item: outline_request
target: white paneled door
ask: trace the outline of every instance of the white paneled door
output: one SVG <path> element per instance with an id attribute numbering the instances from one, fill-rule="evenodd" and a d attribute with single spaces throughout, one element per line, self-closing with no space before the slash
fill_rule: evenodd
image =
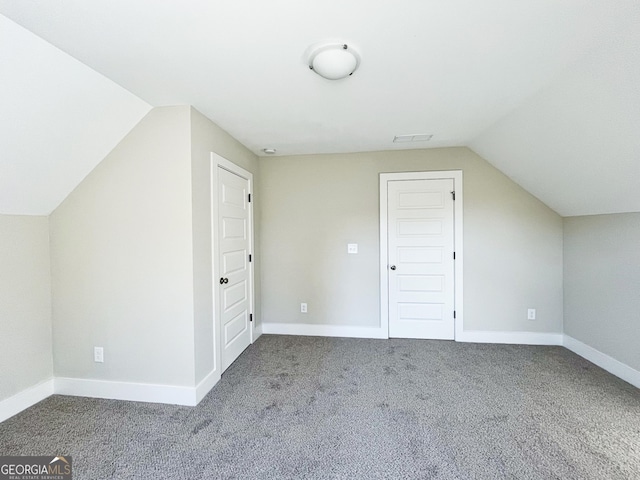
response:
<path id="1" fill-rule="evenodd" d="M 401 338 L 455 339 L 454 303 L 454 180 L 450 178 L 438 179 L 396 180 L 387 182 L 387 210 L 388 280 L 389 336 Z"/>
<path id="2" fill-rule="evenodd" d="M 218 166 L 218 252 L 219 294 L 218 309 L 221 331 L 221 362 L 223 371 L 248 347 L 252 340 L 250 319 L 251 305 L 251 274 L 249 262 L 251 243 L 250 206 L 249 201 L 250 187 L 249 180 Z"/>

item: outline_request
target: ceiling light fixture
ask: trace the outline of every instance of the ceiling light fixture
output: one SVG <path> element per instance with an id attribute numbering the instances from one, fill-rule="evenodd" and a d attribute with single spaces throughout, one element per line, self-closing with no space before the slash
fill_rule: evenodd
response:
<path id="1" fill-rule="evenodd" d="M 265 154 L 272 155 L 276 153 L 276 149 L 274 148 L 264 148 L 263 151 Z"/>
<path id="2" fill-rule="evenodd" d="M 309 68 L 319 75 L 330 80 L 336 80 L 344 78 L 353 74 L 360 64 L 360 56 L 356 50 L 344 43 L 322 43 L 313 45 L 309 48 L 308 63 Z"/>

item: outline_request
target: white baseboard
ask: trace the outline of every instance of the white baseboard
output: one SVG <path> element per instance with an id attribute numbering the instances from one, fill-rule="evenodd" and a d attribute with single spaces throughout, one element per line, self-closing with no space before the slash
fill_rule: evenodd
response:
<path id="1" fill-rule="evenodd" d="M 28 388 L 4 400 L 0 401 L 0 422 L 4 421 L 50 396 L 54 393 L 54 380 L 50 379 Z"/>
<path id="2" fill-rule="evenodd" d="M 269 334 L 338 337 L 388 339 L 388 334 L 379 327 L 366 327 L 331 325 L 268 323 L 263 323 L 263 334 Z M 536 345 L 563 345 L 563 336 L 559 333 L 515 332 L 469 331 L 465 331 L 456 337 L 456 341 L 463 342 L 482 343 L 517 344 Z"/>
<path id="3" fill-rule="evenodd" d="M 222 378 L 217 368 L 216 370 L 211 371 L 196 387 L 195 392 L 195 404 L 197 405 L 209 392 L 218 382 Z"/>
<path id="4" fill-rule="evenodd" d="M 54 394 L 120 400 L 193 406 L 197 405 L 215 385 L 221 379 L 217 371 L 212 371 L 195 387 L 185 387 L 151 384 L 144 384 L 58 377 L 38 384 L 0 402 L 0 423 Z"/>
<path id="5" fill-rule="evenodd" d="M 354 338 L 361 338 L 384 339 L 388 338 L 388 334 L 379 327 L 364 327 L 352 326 L 330 325 L 306 324 L 262 323 L 262 330 L 264 334 L 294 335 L 305 336 L 345 337 Z"/>
<path id="6" fill-rule="evenodd" d="M 640 389 L 640 372 L 608 355 L 603 353 L 596 349 L 567 335 L 564 335 L 563 345 L 568 349 L 614 375 L 631 384 Z"/>
<path id="7" fill-rule="evenodd" d="M 0 422 L 6 420 L 55 393 L 65 395 L 193 406 L 197 405 L 216 384 L 221 379 L 217 371 L 212 371 L 195 387 L 181 387 L 175 386 L 67 378 L 59 377 L 42 382 L 0 402 Z M 616 376 L 640 389 L 640 372 L 600 351 L 567 335 L 553 333 L 465 331 L 455 339 L 462 342 L 540 345 L 561 345 Z M 364 327 L 325 325 L 263 323 L 261 333 L 269 334 L 340 337 L 363 338 L 387 338 L 386 332 L 374 327 Z"/>
<path id="8" fill-rule="evenodd" d="M 158 403 L 192 406 L 197 404 L 197 393 L 195 387 L 188 387 L 122 382 L 106 381 L 87 379 L 67 378 L 55 377 L 55 394 L 97 398 Z"/>
<path id="9" fill-rule="evenodd" d="M 480 343 L 509 344 L 540 345 L 563 345 L 563 335 L 560 333 L 521 332 L 480 331 L 463 331 L 461 334 L 457 335 L 455 340 L 459 342 Z"/>
<path id="10" fill-rule="evenodd" d="M 263 333 L 263 326 L 262 322 L 259 322 L 254 330 L 254 338 L 253 336 L 254 343 Z"/>

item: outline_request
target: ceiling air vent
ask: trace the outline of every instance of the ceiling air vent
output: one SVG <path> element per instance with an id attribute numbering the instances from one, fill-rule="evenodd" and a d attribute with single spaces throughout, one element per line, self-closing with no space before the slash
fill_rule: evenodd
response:
<path id="1" fill-rule="evenodd" d="M 394 137 L 393 143 L 399 143 L 420 142 L 425 142 L 430 140 L 434 136 L 430 134 L 409 134 L 407 135 L 398 135 Z"/>

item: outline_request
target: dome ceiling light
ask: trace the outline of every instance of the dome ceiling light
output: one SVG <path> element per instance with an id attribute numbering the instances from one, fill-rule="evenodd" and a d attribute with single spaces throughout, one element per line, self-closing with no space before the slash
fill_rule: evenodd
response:
<path id="1" fill-rule="evenodd" d="M 360 56 L 356 50 L 344 43 L 323 43 L 311 46 L 308 58 L 308 64 L 309 68 L 322 77 L 331 80 L 336 80 L 344 78 L 353 74 L 360 64 Z"/>

